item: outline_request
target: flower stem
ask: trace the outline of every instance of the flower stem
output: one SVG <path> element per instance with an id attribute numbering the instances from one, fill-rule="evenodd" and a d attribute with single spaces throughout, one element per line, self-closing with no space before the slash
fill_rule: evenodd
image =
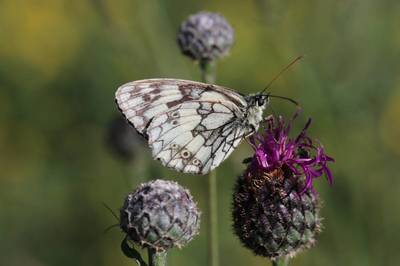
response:
<path id="1" fill-rule="evenodd" d="M 216 63 L 213 61 L 200 61 L 201 77 L 202 82 L 207 83 L 215 83 L 216 77 Z"/>
<path id="2" fill-rule="evenodd" d="M 208 231 L 209 239 L 208 238 L 209 244 L 209 261 L 208 265 L 215 266 L 219 266 L 219 261 L 218 238 L 218 222 L 217 193 L 217 189 L 216 170 L 210 172 L 208 176 L 209 204 L 209 227 Z"/>
<path id="3" fill-rule="evenodd" d="M 282 257 L 273 261 L 272 260 L 272 265 L 275 266 L 288 266 L 289 262 L 289 257 L 287 256 L 283 256 L 285 257 Z"/>
<path id="4" fill-rule="evenodd" d="M 149 266 L 166 266 L 167 262 L 166 264 L 167 252 L 165 251 L 156 251 L 155 249 L 149 248 L 148 251 L 148 262 Z"/>
<path id="5" fill-rule="evenodd" d="M 208 176 L 209 208 L 208 233 L 208 254 L 208 266 L 218 266 L 219 264 L 218 236 L 218 219 L 217 190 L 217 177 L 215 169 L 214 171 L 210 172 Z M 216 66 L 215 62 L 211 61 L 201 61 L 200 64 L 201 74 L 201 78 L 203 82 L 208 83 L 214 83 L 216 76 Z"/>

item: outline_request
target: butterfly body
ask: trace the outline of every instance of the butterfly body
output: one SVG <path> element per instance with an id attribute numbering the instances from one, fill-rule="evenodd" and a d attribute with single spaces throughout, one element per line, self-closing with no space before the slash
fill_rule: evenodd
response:
<path id="1" fill-rule="evenodd" d="M 161 161 L 163 165 L 182 172 L 198 174 L 205 174 L 216 167 L 231 154 L 244 138 L 251 135 L 257 130 L 262 119 L 263 112 L 268 103 L 268 95 L 259 94 L 244 96 L 232 90 L 220 86 L 184 80 L 172 79 L 148 79 L 127 83 L 118 88 L 116 95 L 116 100 L 118 107 L 130 123 L 147 139 L 154 158 Z"/>

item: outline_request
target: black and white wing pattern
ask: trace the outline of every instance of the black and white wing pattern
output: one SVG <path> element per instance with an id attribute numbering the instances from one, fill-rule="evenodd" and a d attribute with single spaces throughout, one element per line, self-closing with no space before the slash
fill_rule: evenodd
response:
<path id="1" fill-rule="evenodd" d="M 154 159 L 160 160 L 163 165 L 185 173 L 205 174 L 216 167 L 229 156 L 245 136 L 255 131 L 245 123 L 245 114 L 248 109 L 248 104 L 245 97 L 229 89 L 219 86 L 184 80 L 170 79 L 148 79 L 128 83 L 119 87 L 116 93 L 116 101 L 119 108 L 126 118 L 148 141 Z"/>

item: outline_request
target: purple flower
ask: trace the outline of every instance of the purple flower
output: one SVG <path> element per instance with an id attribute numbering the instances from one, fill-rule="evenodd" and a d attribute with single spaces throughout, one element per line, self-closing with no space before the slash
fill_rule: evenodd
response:
<path id="1" fill-rule="evenodd" d="M 249 171 L 271 172 L 278 169 L 288 172 L 298 178 L 305 178 L 305 185 L 302 194 L 309 189 L 313 189 L 313 180 L 318 177 L 325 174 L 329 183 L 333 184 L 333 178 L 330 170 L 327 164 L 329 162 L 334 162 L 334 159 L 325 154 L 322 144 L 317 141 L 311 139 L 306 132 L 311 123 L 310 118 L 303 129 L 296 138 L 290 138 L 289 134 L 292 124 L 298 114 L 297 112 L 287 124 L 282 116 L 277 117 L 269 116 L 265 121 L 265 132 L 254 134 L 250 139 L 250 143 L 255 150 L 255 154 L 249 167 Z"/>

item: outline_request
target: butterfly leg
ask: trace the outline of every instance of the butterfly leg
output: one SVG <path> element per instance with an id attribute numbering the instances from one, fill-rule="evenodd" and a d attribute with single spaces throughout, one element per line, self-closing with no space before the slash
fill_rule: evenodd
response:
<path id="1" fill-rule="evenodd" d="M 254 134 L 256 132 L 256 128 L 255 126 L 250 124 L 249 127 L 250 129 L 248 133 L 246 133 L 244 137 L 246 138 L 247 141 L 247 138 Z"/>

